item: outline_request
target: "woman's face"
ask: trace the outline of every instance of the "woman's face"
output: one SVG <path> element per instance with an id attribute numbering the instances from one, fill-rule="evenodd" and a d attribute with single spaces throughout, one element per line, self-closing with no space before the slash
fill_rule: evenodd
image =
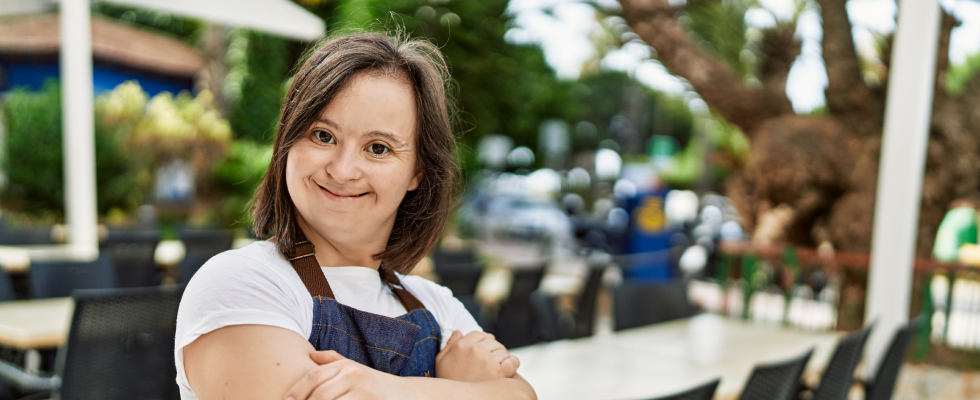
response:
<path id="1" fill-rule="evenodd" d="M 417 188 L 420 177 L 415 171 L 415 131 L 416 121 L 413 88 L 404 81 L 381 74 L 362 73 L 353 77 L 348 86 L 335 97 L 321 112 L 318 119 L 288 151 L 286 169 L 286 181 L 289 194 L 304 222 L 325 239 L 336 244 L 347 243 L 356 246 L 386 244 L 395 220 L 397 209 L 406 193 Z"/>

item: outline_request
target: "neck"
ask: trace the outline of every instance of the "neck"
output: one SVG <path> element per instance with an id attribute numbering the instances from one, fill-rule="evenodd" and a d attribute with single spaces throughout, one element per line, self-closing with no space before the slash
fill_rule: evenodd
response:
<path id="1" fill-rule="evenodd" d="M 360 241 L 353 243 L 331 240 L 322 235 L 310 226 L 303 218 L 298 216 L 299 226 L 307 238 L 315 247 L 315 256 L 320 266 L 329 267 L 352 266 L 361 266 L 377 270 L 381 264 L 381 259 L 375 259 L 374 255 L 382 252 L 387 244 L 387 237 Z"/>

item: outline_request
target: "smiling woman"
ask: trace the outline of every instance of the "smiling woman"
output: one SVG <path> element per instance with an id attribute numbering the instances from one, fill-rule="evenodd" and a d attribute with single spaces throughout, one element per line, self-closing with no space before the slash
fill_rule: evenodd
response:
<path id="1" fill-rule="evenodd" d="M 459 169 L 453 154 L 455 144 L 447 99 L 448 70 L 437 48 L 430 43 L 375 34 L 356 34 L 330 39 L 312 51 L 294 79 L 283 105 L 271 165 L 257 194 L 253 211 L 256 233 L 273 237 L 214 257 L 189 281 L 178 315 L 175 356 L 182 399 L 191 399 L 480 398 L 534 398 L 533 389 L 515 372 L 519 364 L 493 336 L 484 333 L 450 290 L 417 276 L 405 275 L 435 246 L 455 199 Z"/>

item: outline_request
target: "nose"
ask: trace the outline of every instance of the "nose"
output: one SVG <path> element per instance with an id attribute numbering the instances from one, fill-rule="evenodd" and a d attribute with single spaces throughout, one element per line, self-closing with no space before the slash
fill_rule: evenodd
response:
<path id="1" fill-rule="evenodd" d="M 362 170 L 359 158 L 359 149 L 353 146 L 344 146 L 331 153 L 326 166 L 326 171 L 329 177 L 333 179 L 337 184 L 342 184 L 362 178 Z"/>

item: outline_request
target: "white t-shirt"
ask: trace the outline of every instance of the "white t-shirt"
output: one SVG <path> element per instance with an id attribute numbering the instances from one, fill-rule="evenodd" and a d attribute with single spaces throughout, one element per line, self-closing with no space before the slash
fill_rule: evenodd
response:
<path id="1" fill-rule="evenodd" d="M 254 324 L 281 327 L 295 332 L 306 341 L 312 333 L 313 300 L 299 276 L 272 242 L 258 241 L 243 248 L 224 252 L 210 259 L 193 277 L 186 288 L 178 312 L 175 343 L 175 358 L 178 384 L 182 400 L 198 400 L 197 396 L 190 387 L 185 374 L 182 353 L 183 348 L 200 336 L 220 328 L 233 325 Z M 363 267 L 321 267 L 339 303 L 359 310 L 395 318 L 406 313 L 405 308 L 380 277 L 376 270 Z M 442 348 L 454 329 L 464 334 L 482 329 L 461 303 L 454 297 L 449 289 L 418 276 L 398 274 L 402 285 L 433 313 L 442 331 Z"/>

